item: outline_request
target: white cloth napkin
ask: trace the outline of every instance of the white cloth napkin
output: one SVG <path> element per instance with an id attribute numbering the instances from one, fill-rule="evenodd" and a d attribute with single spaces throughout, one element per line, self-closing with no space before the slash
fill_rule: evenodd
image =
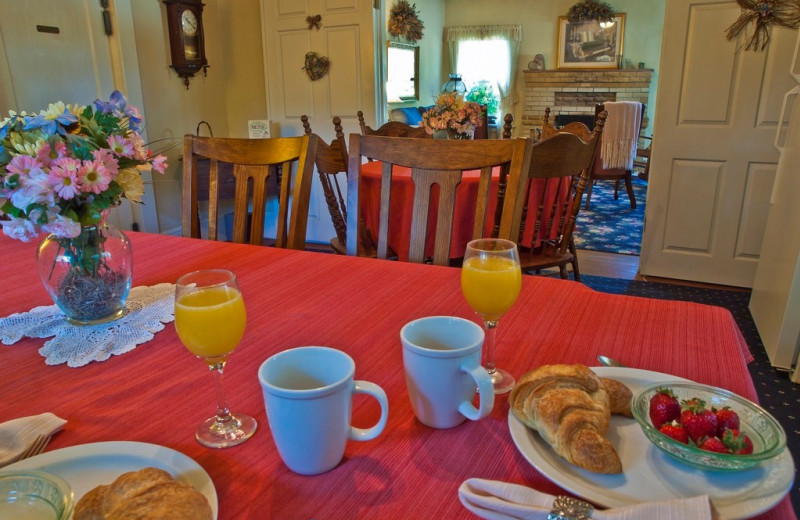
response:
<path id="1" fill-rule="evenodd" d="M 459 498 L 465 507 L 480 517 L 490 520 L 547 520 L 553 505 L 555 497 L 524 486 L 496 481 L 473 478 L 465 481 L 459 488 Z M 595 520 L 719 520 L 720 518 L 707 496 L 703 495 L 697 497 L 645 503 L 605 510 L 594 510 L 591 518 Z"/>
<path id="2" fill-rule="evenodd" d="M 620 102 L 604 102 L 604 108 L 608 113 L 602 136 L 600 155 L 604 169 L 624 168 L 628 170 L 632 169 L 638 146 L 638 139 L 642 114 L 642 104 L 638 102 L 622 101 Z"/>
<path id="3" fill-rule="evenodd" d="M 47 412 L 39 415 L 20 418 L 0 423 L 0 467 L 16 462 L 23 453 L 35 440 L 40 435 L 51 435 L 59 431 L 67 421 L 51 413 Z"/>

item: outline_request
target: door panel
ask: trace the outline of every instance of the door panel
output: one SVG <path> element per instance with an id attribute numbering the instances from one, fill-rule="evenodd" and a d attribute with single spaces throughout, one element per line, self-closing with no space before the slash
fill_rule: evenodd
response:
<path id="1" fill-rule="evenodd" d="M 670 213 L 667 219 L 664 250 L 689 251 L 696 253 L 709 253 L 711 237 L 709 231 L 714 219 L 714 206 L 707 203 L 716 194 L 722 164 L 705 161 L 691 161 L 681 160 L 675 162 L 670 199 L 675 198 L 677 203 L 684 207 L 684 211 Z"/>
<path id="2" fill-rule="evenodd" d="M 681 95 L 680 121 L 684 123 L 694 122 L 713 123 L 723 123 L 728 121 L 732 81 L 737 61 L 734 54 L 730 53 L 728 42 L 720 36 L 728 25 L 739 16 L 740 8 L 734 4 L 733 7 L 724 5 L 700 6 L 692 11 L 683 74 L 685 78 Z"/>
<path id="3" fill-rule="evenodd" d="M 746 257 L 755 258 L 759 257 L 768 215 L 763 209 L 769 206 L 769 201 L 775 177 L 776 165 L 754 163 L 749 166 L 742 209 L 742 217 L 740 223 L 741 232 L 739 234 L 735 252 L 736 257 Z"/>
<path id="4" fill-rule="evenodd" d="M 327 46 L 332 64 L 337 64 L 332 67 L 329 75 L 331 84 L 336 85 L 336 88 L 328 89 L 329 99 L 329 112 L 333 115 L 347 114 L 352 118 L 361 108 L 361 101 L 359 59 L 360 45 L 359 26 L 344 26 L 331 29 L 327 33 Z"/>
<path id="5" fill-rule="evenodd" d="M 725 40 L 725 29 L 739 17 L 740 9 L 735 1 L 701 0 L 672 0 L 667 3 L 660 71 L 682 71 L 678 74 L 660 74 L 654 131 L 654 148 L 648 192 L 640 271 L 647 275 L 748 287 L 752 285 L 759 254 L 778 154 L 772 144 L 782 97 L 791 79 L 785 72 L 791 60 L 795 31 L 772 29 L 772 41 L 764 52 L 737 50 L 737 43 Z"/>

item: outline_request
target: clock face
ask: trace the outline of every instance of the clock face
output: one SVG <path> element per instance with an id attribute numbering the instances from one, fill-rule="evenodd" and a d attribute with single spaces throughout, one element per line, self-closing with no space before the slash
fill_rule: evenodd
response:
<path id="1" fill-rule="evenodd" d="M 192 37 L 196 36 L 198 31 L 198 21 L 196 16 L 194 12 L 187 9 L 182 12 L 181 17 L 181 25 L 183 33 L 187 36 Z"/>

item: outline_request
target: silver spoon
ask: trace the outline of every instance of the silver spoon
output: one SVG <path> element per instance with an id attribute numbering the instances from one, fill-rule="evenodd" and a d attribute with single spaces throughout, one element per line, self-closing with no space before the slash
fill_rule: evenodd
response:
<path id="1" fill-rule="evenodd" d="M 605 356 L 600 355 L 596 357 L 600 363 L 605 366 L 610 367 L 627 367 L 620 362 Z"/>

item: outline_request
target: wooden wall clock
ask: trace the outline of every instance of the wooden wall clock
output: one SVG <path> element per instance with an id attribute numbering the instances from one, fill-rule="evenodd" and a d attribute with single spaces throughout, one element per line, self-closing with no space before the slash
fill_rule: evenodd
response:
<path id="1" fill-rule="evenodd" d="M 202 68 L 205 76 L 208 66 L 204 46 L 204 34 L 202 14 L 204 4 L 199 0 L 163 0 L 167 10 L 167 19 L 172 63 L 171 67 L 183 78 L 187 89 L 189 88 L 189 79 Z"/>

